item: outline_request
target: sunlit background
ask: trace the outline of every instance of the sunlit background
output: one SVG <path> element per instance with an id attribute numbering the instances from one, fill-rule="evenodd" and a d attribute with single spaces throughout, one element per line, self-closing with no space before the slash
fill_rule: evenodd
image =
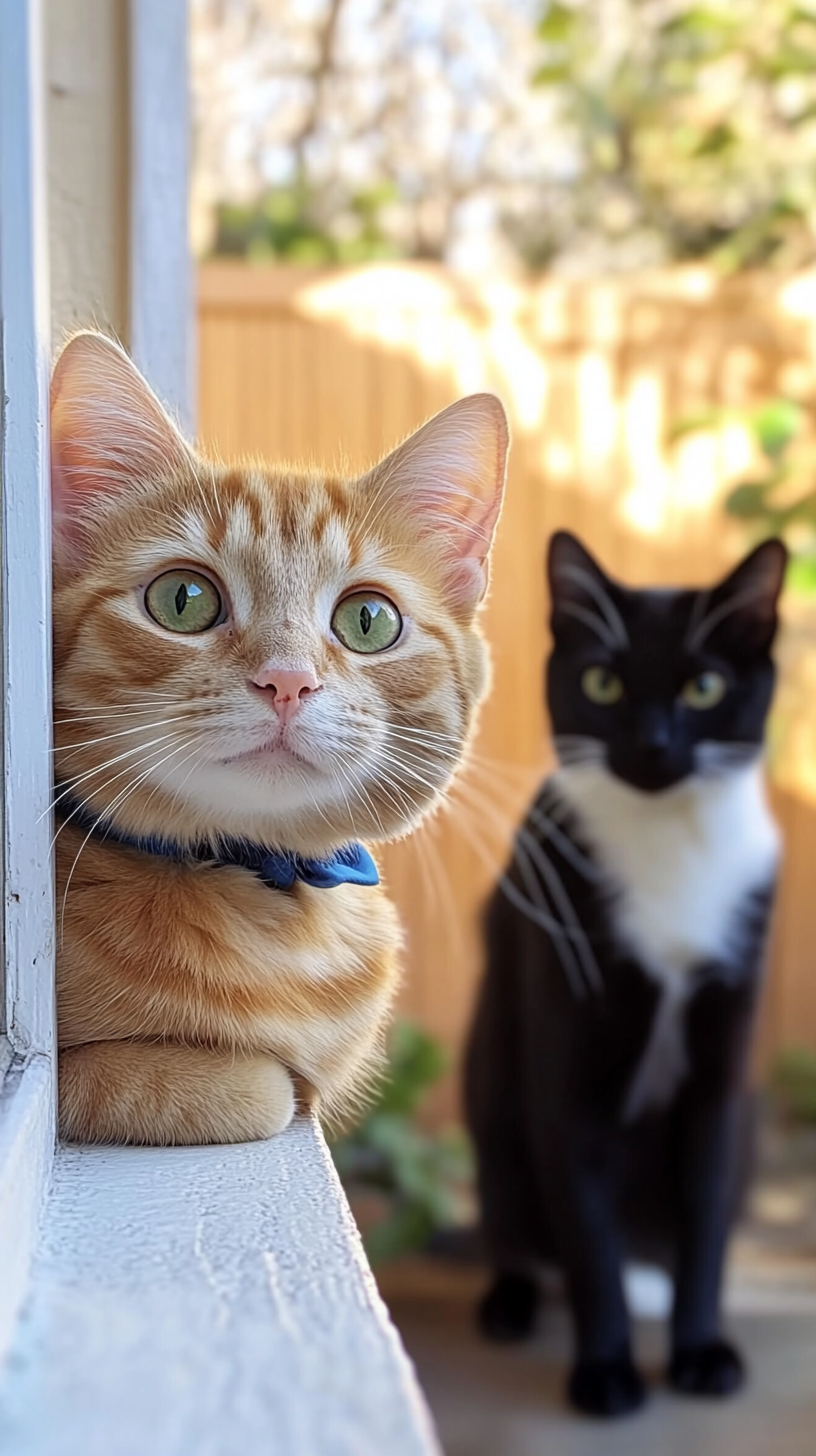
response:
<path id="1" fill-rule="evenodd" d="M 461 393 L 492 388 L 505 401 L 514 431 L 510 478 L 485 621 L 496 673 L 470 763 L 446 810 L 410 841 L 384 851 L 385 868 L 409 934 L 392 1092 L 338 1157 L 377 1256 L 423 1247 L 435 1227 L 471 1218 L 466 1153 L 456 1132 L 458 1059 L 482 965 L 478 917 L 528 795 L 552 761 L 540 694 L 547 643 L 543 551 L 553 528 L 576 530 L 611 571 L 636 584 L 706 582 L 765 534 L 783 532 L 793 553 L 779 657 L 783 670 L 768 750 L 772 798 L 787 841 L 755 1066 L 766 1095 L 766 1166 L 743 1241 L 742 1290 L 800 1288 L 815 1290 L 816 1222 L 816 895 L 816 435 L 816 7 L 764 0 L 701 4 L 656 0 L 191 0 L 195 143 L 191 217 L 199 266 L 199 433 L 216 452 L 365 465 Z M 443 1427 L 458 1432 L 450 1451 L 472 1456 L 487 1450 L 458 1415 L 462 1378 L 402 1291 L 392 1301 Z M 450 1313 L 474 1277 L 440 1263 L 410 1279 L 464 1350 L 467 1314 Z M 522 1405 L 531 1392 L 517 1372 L 509 1381 Z M 502 1456 L 532 1448 L 501 1439 Z M 376 1166 L 375 1193 L 359 1171 Z"/>

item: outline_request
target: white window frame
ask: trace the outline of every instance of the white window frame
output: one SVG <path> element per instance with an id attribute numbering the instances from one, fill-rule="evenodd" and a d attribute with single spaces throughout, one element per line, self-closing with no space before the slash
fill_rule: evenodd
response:
<path id="1" fill-rule="evenodd" d="M 190 256 L 188 220 L 189 112 L 186 89 L 179 85 L 179 77 L 187 75 L 189 26 L 186 0 L 130 0 L 131 171 L 130 242 L 130 354 L 162 400 L 174 410 L 184 431 L 191 434 L 195 423 L 194 321 L 193 272 Z"/>
<path id="2" fill-rule="evenodd" d="M 39 0 L 3 0 L 0 9 L 0 475 L 2 486 L 3 763 L 4 831 L 3 851 L 6 1073 L 0 1095 L 0 1359 L 7 1348 L 24 1293 L 53 1160 L 55 1129 L 54 883 L 50 803 L 52 791 L 51 743 L 50 520 L 48 456 L 49 306 L 46 227 L 42 34 Z"/>

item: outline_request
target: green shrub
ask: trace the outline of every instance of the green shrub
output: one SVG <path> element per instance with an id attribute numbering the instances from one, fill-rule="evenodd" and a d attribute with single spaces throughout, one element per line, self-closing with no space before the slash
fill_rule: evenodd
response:
<path id="1" fill-rule="evenodd" d="M 471 1173 L 471 1160 L 466 1138 L 458 1128 L 450 1127 L 434 1134 L 423 1131 L 414 1119 L 425 1094 L 447 1069 L 448 1057 L 442 1045 L 414 1024 L 403 1020 L 392 1029 L 388 1070 L 376 1102 L 358 1127 L 332 1144 L 331 1151 L 340 1176 L 350 1195 L 369 1192 L 381 1196 L 384 1214 L 362 1232 L 369 1259 L 375 1264 L 423 1246 L 435 1229 L 458 1220 Z"/>
<path id="2" fill-rule="evenodd" d="M 805 1047 L 790 1047 L 780 1052 L 772 1065 L 769 1082 L 772 1096 L 789 1121 L 798 1125 L 816 1126 L 816 1051 Z"/>

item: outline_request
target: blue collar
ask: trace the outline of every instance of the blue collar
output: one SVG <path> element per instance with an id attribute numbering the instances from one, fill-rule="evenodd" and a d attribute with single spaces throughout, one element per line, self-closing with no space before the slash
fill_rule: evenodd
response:
<path id="1" fill-rule="evenodd" d="M 57 785 L 57 815 L 98 838 L 109 840 L 141 852 L 188 864 L 205 862 L 215 867 L 235 866 L 251 870 L 271 889 L 289 890 L 298 880 L 314 888 L 330 889 L 345 883 L 367 886 L 379 884 L 378 872 L 372 857 L 361 843 L 351 843 L 335 851 L 328 858 L 316 859 L 303 857 L 292 851 L 279 850 L 238 838 L 219 838 L 217 846 L 206 843 L 189 848 L 163 837 L 129 835 L 64 791 L 64 786 Z"/>

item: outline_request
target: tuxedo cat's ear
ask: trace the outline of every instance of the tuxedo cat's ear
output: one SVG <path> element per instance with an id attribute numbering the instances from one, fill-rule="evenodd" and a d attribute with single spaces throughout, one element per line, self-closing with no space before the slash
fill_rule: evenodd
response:
<path id="1" fill-rule="evenodd" d="M 774 538 L 766 541 L 749 553 L 723 581 L 713 588 L 696 594 L 685 644 L 689 651 L 697 652 L 718 641 L 727 642 L 730 651 L 744 652 L 766 651 L 773 641 L 778 621 L 777 609 L 788 557 L 787 549 L 781 540 Z"/>
<path id="2" fill-rule="evenodd" d="M 496 395 L 480 393 L 461 399 L 432 418 L 371 471 L 360 484 L 387 497 L 395 510 L 409 518 L 423 536 L 442 546 L 448 598 L 454 608 L 469 612 L 475 609 L 487 588 L 487 559 L 501 507 L 510 434 L 504 409 Z"/>
<path id="3" fill-rule="evenodd" d="M 614 584 L 578 539 L 570 533 L 562 530 L 555 533 L 550 540 L 547 567 L 552 609 L 551 626 L 555 634 L 577 621 L 589 630 L 611 651 L 628 649 L 628 635 L 618 607 L 613 599 Z"/>
<path id="4" fill-rule="evenodd" d="M 116 343 L 101 334 L 86 332 L 75 335 L 63 349 L 54 370 L 51 386 L 51 479 L 55 548 L 74 555 L 80 550 L 82 518 L 100 497 L 113 495 L 125 486 L 192 463 L 192 455 L 181 434 L 133 363 Z"/>

